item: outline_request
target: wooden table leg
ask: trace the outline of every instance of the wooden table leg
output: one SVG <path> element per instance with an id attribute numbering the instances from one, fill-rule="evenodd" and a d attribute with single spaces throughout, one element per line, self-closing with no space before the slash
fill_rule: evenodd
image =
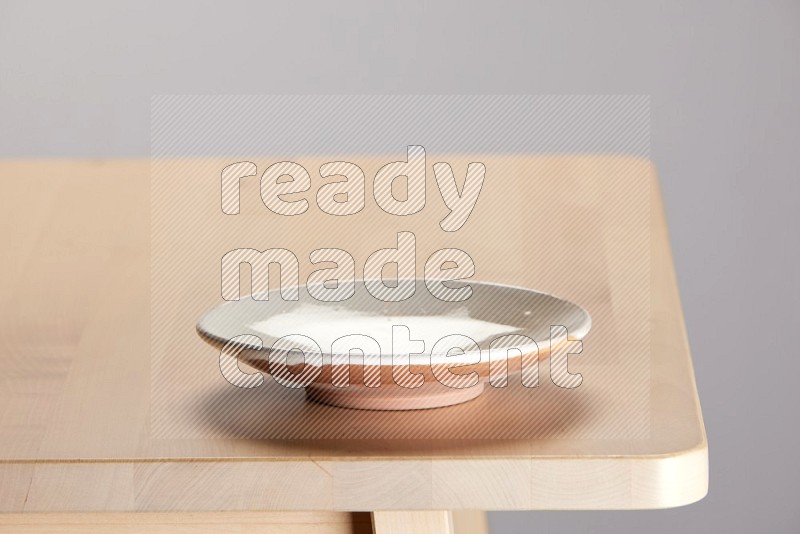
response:
<path id="1" fill-rule="evenodd" d="M 387 512 L 372 512 L 373 530 L 375 534 L 488 534 L 488 524 L 485 512 L 477 511 L 387 511 Z"/>
<path id="2" fill-rule="evenodd" d="M 372 512 L 373 530 L 375 534 L 454 534 L 452 513 L 447 511 L 385 511 L 385 512 Z"/>
<path id="3" fill-rule="evenodd" d="M 455 534 L 489 534 L 487 512 L 475 510 L 460 510 L 452 512 L 453 525 Z"/>

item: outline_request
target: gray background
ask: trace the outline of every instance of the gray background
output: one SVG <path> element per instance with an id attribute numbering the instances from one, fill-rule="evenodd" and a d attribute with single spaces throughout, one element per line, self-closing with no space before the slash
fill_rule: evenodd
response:
<path id="1" fill-rule="evenodd" d="M 171 4 L 139 0 L 112 6 L 104 2 L 0 2 L 0 157 L 66 157 L 147 156 L 149 152 L 149 102 L 153 93 L 631 93 L 652 95 L 652 155 L 659 168 L 711 451 L 711 494 L 698 504 L 674 510 L 630 512 L 524 512 L 490 514 L 493 532 L 779 532 L 800 532 L 797 480 L 800 473 L 798 420 L 800 359 L 791 342 L 798 327 L 798 161 L 800 126 L 800 4 L 796 2 L 544 2 L 514 4 L 499 2 L 363 2 Z"/>

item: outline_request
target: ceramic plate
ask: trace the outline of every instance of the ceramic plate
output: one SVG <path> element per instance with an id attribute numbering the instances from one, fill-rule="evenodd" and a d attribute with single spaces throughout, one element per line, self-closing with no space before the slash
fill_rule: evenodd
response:
<path id="1" fill-rule="evenodd" d="M 551 325 L 565 326 L 570 339 L 582 339 L 592 326 L 588 312 L 572 302 L 535 290 L 492 283 L 469 281 L 473 295 L 461 302 L 446 302 L 433 297 L 423 280 L 416 280 L 413 296 L 401 302 L 384 302 L 370 295 L 362 281 L 357 281 L 353 296 L 341 302 L 322 302 L 311 297 L 305 286 L 299 288 L 299 301 L 284 301 L 278 290 L 262 295 L 252 295 L 214 307 L 200 319 L 196 330 L 207 341 L 219 349 L 235 337 L 242 350 L 239 360 L 265 372 L 276 371 L 269 360 L 281 351 L 271 350 L 278 339 L 291 335 L 291 343 L 281 345 L 286 365 L 280 369 L 301 373 L 304 368 L 318 367 L 305 390 L 312 399 L 330 404 L 352 408 L 397 410 L 440 407 L 459 403 L 479 396 L 489 375 L 490 347 L 492 361 L 507 358 L 511 361 L 536 352 L 541 359 L 549 354 Z M 393 355 L 393 327 L 404 327 L 400 332 L 417 341 L 407 352 L 423 350 L 418 353 Z M 435 369 L 449 366 L 454 374 L 471 375 L 472 380 L 442 382 Z M 345 362 L 349 371 L 347 387 L 337 387 L 331 370 Z M 288 352 L 290 345 L 315 356 L 293 364 Z M 404 385 L 402 379 L 407 373 L 393 371 L 399 366 L 425 379 L 420 383 L 418 378 Z M 365 337 L 341 339 L 352 334 Z M 515 372 L 515 365 L 509 365 L 510 373 Z M 525 337 L 536 343 L 524 342 Z"/>

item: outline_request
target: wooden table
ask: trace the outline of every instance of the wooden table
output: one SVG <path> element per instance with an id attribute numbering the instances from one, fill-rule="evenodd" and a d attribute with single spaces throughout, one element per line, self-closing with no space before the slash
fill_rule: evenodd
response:
<path id="1" fill-rule="evenodd" d="M 152 427 L 150 248 L 150 161 L 0 161 L 2 277 L 0 455 L 0 531 L 175 532 L 206 527 L 209 531 L 352 532 L 410 532 L 485 531 L 485 518 L 477 510 L 608 509 L 665 508 L 693 503 L 707 494 L 707 447 L 656 176 L 649 162 L 619 158 L 486 158 L 487 187 L 459 244 L 475 258 L 479 278 L 548 290 L 587 306 L 598 321 L 574 364 L 584 375 L 590 417 L 569 417 L 572 407 L 561 408 L 562 425 L 549 431 L 492 438 L 498 396 L 462 405 L 490 427 L 453 439 L 430 432 L 406 440 L 388 433 L 378 440 L 358 439 L 368 424 L 380 429 L 380 421 L 366 420 L 348 439 L 300 433 L 285 439 L 198 428 L 203 419 L 175 421 L 197 432 L 163 438 Z M 635 226 L 642 212 L 648 216 L 647 304 L 649 332 L 646 345 L 627 345 L 602 329 L 604 317 L 624 317 L 632 281 L 624 273 L 618 230 Z M 633 398 L 635 386 L 604 397 L 593 383 L 593 372 L 622 358 L 643 358 L 648 379 L 637 421 L 612 419 L 611 403 Z M 595 246 L 586 268 L 597 267 L 592 283 L 577 284 L 559 268 L 567 257 L 552 253 L 544 260 L 523 243 L 542 240 L 544 229 L 528 224 L 537 213 L 545 213 L 553 224 L 560 223 L 564 253 Z M 354 248 L 359 269 L 368 250 L 391 246 L 392 229 L 367 208 L 363 227 L 377 230 L 342 246 L 343 234 L 331 246 Z M 193 292 L 187 325 L 198 318 L 194 313 L 219 302 L 218 287 L 200 287 L 191 268 L 184 273 Z M 421 244 L 442 215 L 436 190 L 430 189 L 430 213 L 410 222 Z M 207 171 L 212 189 L 225 162 L 211 161 L 195 165 L 192 173 L 174 172 L 178 190 Z M 216 354 L 191 331 L 180 333 L 181 345 L 212 367 Z M 340 230 L 323 227 L 313 238 L 293 230 L 302 264 L 309 248 Z M 203 221 L 186 208 L 189 245 L 207 239 Z M 628 188 L 644 186 L 644 202 L 632 207 L 616 201 Z M 242 213 L 255 211 L 257 181 L 242 189 Z M 566 204 L 562 210 L 530 210 L 542 198 Z M 176 393 L 176 402 L 192 403 L 192 388 Z M 530 411 L 536 426 L 547 422 L 546 410 Z M 434 409 L 423 424 L 447 424 Z M 380 162 L 359 160 L 369 178 Z M 505 175 L 504 189 L 487 185 L 498 175 Z M 312 214 L 301 225 L 328 220 Z M 198 268 L 197 280 L 208 274 L 206 265 Z M 331 416 L 347 421 L 347 410 Z M 506 250 L 505 262 L 491 260 Z M 454 170 L 468 160 L 455 158 Z M 191 201 L 203 202 L 203 191 Z"/>

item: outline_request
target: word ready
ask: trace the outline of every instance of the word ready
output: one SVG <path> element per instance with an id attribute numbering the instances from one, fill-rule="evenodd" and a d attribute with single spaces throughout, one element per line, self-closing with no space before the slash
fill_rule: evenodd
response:
<path id="1" fill-rule="evenodd" d="M 426 203 L 426 159 L 424 146 L 412 145 L 407 147 L 407 160 L 388 163 L 379 169 L 373 179 L 373 196 L 378 206 L 387 213 L 399 216 L 413 215 L 423 209 Z M 366 185 L 365 173 L 358 165 L 344 160 L 324 163 L 318 171 L 323 179 L 336 178 L 321 185 L 316 194 L 316 204 L 323 212 L 336 216 L 348 216 L 360 212 L 365 207 Z M 263 203 L 273 213 L 284 216 L 297 216 L 309 210 L 308 198 L 287 198 L 287 196 L 305 193 L 311 189 L 311 176 L 306 168 L 296 162 L 285 161 L 272 164 L 261 174 L 260 193 Z M 440 194 L 450 213 L 440 222 L 441 229 L 448 232 L 458 231 L 465 223 L 476 205 L 485 177 L 485 164 L 477 162 L 469 163 L 462 189 L 458 188 L 453 170 L 446 161 L 433 164 L 433 172 Z M 257 164 L 245 161 L 227 165 L 221 172 L 221 206 L 224 214 L 237 215 L 240 209 L 240 179 L 258 174 Z M 393 193 L 393 184 L 400 179 L 405 179 L 405 198 L 397 198 Z"/>

